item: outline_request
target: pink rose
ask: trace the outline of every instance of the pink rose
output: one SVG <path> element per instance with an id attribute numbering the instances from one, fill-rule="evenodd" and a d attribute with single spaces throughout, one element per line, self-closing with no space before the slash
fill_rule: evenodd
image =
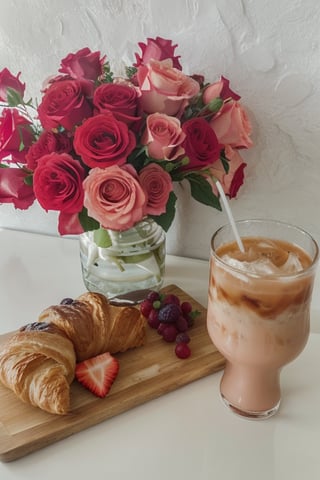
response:
<path id="1" fill-rule="evenodd" d="M 214 131 L 220 143 L 225 145 L 229 145 L 234 148 L 250 148 L 253 144 L 250 138 L 250 136 L 252 129 L 251 124 L 245 110 L 241 105 L 241 104 L 232 100 L 224 104 L 219 113 L 210 120 L 210 124 Z"/>
<path id="2" fill-rule="evenodd" d="M 0 73 L 0 101 L 7 102 L 8 99 L 7 94 L 7 88 L 9 88 L 13 89 L 18 92 L 21 97 L 23 97 L 25 89 L 25 84 L 20 81 L 19 77 L 21 73 L 20 71 L 16 77 L 6 68 L 4 68 Z"/>
<path id="3" fill-rule="evenodd" d="M 103 74 L 103 65 L 105 61 L 106 57 L 100 58 L 100 51 L 93 52 L 87 47 L 77 51 L 76 53 L 69 53 L 61 62 L 61 66 L 59 72 L 69 75 L 72 79 L 85 79 L 94 81 Z"/>
<path id="4" fill-rule="evenodd" d="M 182 146 L 184 147 L 186 156 L 189 157 L 189 163 L 180 169 L 185 171 L 201 169 L 214 162 L 220 157 L 220 153 L 223 147 L 219 142 L 214 132 L 206 120 L 200 117 L 196 118 L 196 117 L 187 121 L 183 124 L 182 128 L 186 135 L 185 139 Z"/>
<path id="5" fill-rule="evenodd" d="M 206 87 L 203 94 L 203 100 L 204 104 L 207 104 L 214 99 L 218 97 L 225 100 L 232 98 L 234 100 L 240 100 L 241 97 L 230 89 L 229 84 L 229 80 L 221 76 L 220 80 Z"/>
<path id="6" fill-rule="evenodd" d="M 14 109 L 4 109 L 0 118 L 0 161 L 8 156 L 11 156 L 11 161 L 25 163 L 25 157 L 27 149 L 31 144 L 34 138 L 33 132 L 30 126 L 32 123 L 23 116 L 19 114 L 18 110 Z"/>
<path id="7" fill-rule="evenodd" d="M 27 163 L 27 167 L 32 170 L 36 169 L 39 158 L 46 154 L 54 152 L 59 153 L 66 153 L 70 152 L 72 148 L 72 144 L 71 139 L 62 133 L 56 133 L 52 131 L 43 131 L 36 142 L 31 145 L 25 157 Z"/>
<path id="8" fill-rule="evenodd" d="M 177 45 L 172 45 L 172 41 L 164 39 L 160 37 L 155 37 L 157 39 L 147 38 L 147 44 L 140 42 L 138 44 L 142 51 L 142 55 L 141 57 L 135 52 L 136 62 L 135 67 L 139 67 L 140 65 L 144 65 L 150 62 L 150 60 L 156 60 L 160 61 L 166 59 L 171 59 L 172 61 L 173 67 L 179 70 L 182 70 L 179 60 L 180 56 L 174 56 L 174 52 Z"/>
<path id="9" fill-rule="evenodd" d="M 147 195 L 146 214 L 154 215 L 158 216 L 166 212 L 166 207 L 169 197 L 169 195 L 173 188 L 171 177 L 161 166 L 155 163 L 150 163 L 140 171 L 139 176 L 140 183 Z"/>
<path id="10" fill-rule="evenodd" d="M 195 80 L 187 76 L 180 71 L 172 67 L 172 60 L 155 61 L 151 60 L 147 66 L 142 65 L 138 68 L 137 75 L 138 83 L 142 94 L 141 99 L 142 109 L 147 113 L 164 113 L 168 115 L 175 115 L 187 106 L 190 99 L 196 95 L 200 89 L 199 83 Z"/>
<path id="11" fill-rule="evenodd" d="M 141 186 L 136 178 L 128 171 L 124 168 L 115 165 L 103 169 L 97 168 L 93 168 L 83 183 L 85 193 L 84 206 L 87 208 L 89 216 L 97 220 L 103 228 L 119 231 L 131 228 L 134 224 L 142 219 L 145 213 L 146 196 Z"/>
<path id="12" fill-rule="evenodd" d="M 128 84 L 114 83 L 104 83 L 98 87 L 95 91 L 93 99 L 93 103 L 98 113 L 102 113 L 111 112 L 117 120 L 119 120 L 129 125 L 136 121 L 140 120 L 138 113 L 138 101 L 139 95 L 134 86 L 129 86 Z"/>
<path id="13" fill-rule="evenodd" d="M 32 187 L 25 183 L 25 179 L 28 174 L 24 170 L 20 168 L 0 168 L 0 204 L 5 203 L 12 203 L 15 208 L 22 209 L 26 209 L 30 207 L 34 201 L 35 197 Z"/>
<path id="14" fill-rule="evenodd" d="M 40 121 L 43 127 L 48 130 L 62 126 L 67 130 L 71 130 L 74 126 L 79 124 L 85 119 L 92 115 L 92 109 L 88 101 L 85 96 L 84 88 L 81 82 L 77 80 L 60 80 L 50 84 L 50 85 L 46 91 L 38 108 L 38 113 Z"/>
<path id="15" fill-rule="evenodd" d="M 38 162 L 38 165 L 34 173 L 33 180 L 33 186 L 36 197 L 40 205 L 46 210 L 53 210 L 60 211 L 71 214 L 82 211 L 84 195 L 82 185 L 85 176 L 85 172 L 79 161 L 73 158 L 68 153 L 51 153 L 41 157 Z"/>
<path id="16" fill-rule="evenodd" d="M 169 116 L 165 114 L 155 113 L 148 116 L 146 122 L 146 128 L 142 136 L 141 141 L 142 145 L 147 145 L 149 157 L 159 160 L 163 159 L 168 160 L 173 160 L 184 154 L 184 150 L 181 145 L 185 138 L 186 134 L 182 131 L 180 121 L 175 117 Z"/>
<path id="17" fill-rule="evenodd" d="M 74 139 L 74 148 L 77 154 L 81 156 L 83 162 L 91 168 L 98 167 L 104 168 L 113 165 L 121 165 L 126 162 L 128 156 L 136 146 L 136 142 L 134 134 L 129 130 L 126 124 L 118 120 L 110 113 L 106 113 L 97 115 L 88 119 L 80 126 L 76 129 Z"/>
<path id="18" fill-rule="evenodd" d="M 209 168 L 210 172 L 221 184 L 226 195 L 227 195 L 231 198 L 235 198 L 237 194 L 239 189 L 243 183 L 244 179 L 244 171 L 246 164 L 237 150 L 235 150 L 228 146 L 226 146 L 225 151 L 225 156 L 228 160 L 229 170 L 227 174 L 220 160 L 210 167 Z M 214 193 L 218 196 L 218 192 L 214 182 L 208 178 L 207 179 L 211 184 L 213 188 Z"/>

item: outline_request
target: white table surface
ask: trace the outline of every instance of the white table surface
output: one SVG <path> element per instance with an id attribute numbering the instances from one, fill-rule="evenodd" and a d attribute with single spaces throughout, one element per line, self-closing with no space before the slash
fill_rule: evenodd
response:
<path id="1" fill-rule="evenodd" d="M 320 352 L 320 292 L 317 278 L 311 312 L 311 334 L 306 348 L 299 358 L 283 369 L 281 380 L 283 400 L 278 415 L 266 421 L 250 421 L 239 418 L 228 411 L 219 398 L 219 384 L 221 372 L 209 376 L 113 418 L 11 463 L 0 463 L 0 480 L 51 480 L 73 478 L 77 480 L 98 478 L 120 480 L 129 478 L 143 480 L 235 479 L 255 480 L 320 479 L 320 372 L 319 368 Z M 0 300 L 1 310 L 0 333 L 4 333 L 36 319 L 41 310 L 67 296 L 75 297 L 84 291 L 81 275 L 77 241 L 8 230 L 0 230 Z M 176 283 L 206 307 L 207 300 L 208 262 L 168 255 L 165 284 Z"/>

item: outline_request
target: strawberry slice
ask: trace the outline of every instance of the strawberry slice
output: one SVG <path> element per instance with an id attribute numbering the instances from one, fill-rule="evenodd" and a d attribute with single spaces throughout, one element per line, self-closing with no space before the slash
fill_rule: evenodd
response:
<path id="1" fill-rule="evenodd" d="M 97 396 L 102 398 L 107 395 L 119 371 L 119 364 L 117 359 L 111 356 L 109 352 L 107 352 L 81 362 L 76 365 L 75 374 L 77 380 L 87 389 Z"/>

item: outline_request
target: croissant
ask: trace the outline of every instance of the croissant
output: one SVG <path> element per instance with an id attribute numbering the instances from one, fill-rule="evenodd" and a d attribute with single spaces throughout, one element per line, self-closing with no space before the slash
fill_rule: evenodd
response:
<path id="1" fill-rule="evenodd" d="M 104 296 L 97 293 L 87 292 L 68 305 L 62 305 L 52 306 L 44 310 L 40 315 L 38 321 L 24 326 L 7 341 L 0 353 L 0 381 L 9 388 L 23 401 L 51 413 L 60 414 L 67 414 L 70 409 L 70 385 L 74 378 L 76 363 L 104 352 L 115 353 L 143 345 L 145 340 L 145 320 L 137 308 L 112 306 Z"/>

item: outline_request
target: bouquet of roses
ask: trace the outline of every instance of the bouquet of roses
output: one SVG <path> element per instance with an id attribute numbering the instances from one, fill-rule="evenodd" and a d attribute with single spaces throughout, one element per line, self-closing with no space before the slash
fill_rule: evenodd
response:
<path id="1" fill-rule="evenodd" d="M 83 232 L 100 228 L 121 231 L 130 228 L 149 215 L 167 231 L 175 215 L 176 194 L 172 182 L 189 181 L 191 195 L 197 201 L 221 210 L 215 182 L 219 180 L 225 192 L 230 198 L 235 197 L 243 182 L 245 163 L 239 153 L 240 149 L 252 147 L 250 122 L 237 94 L 230 89 L 228 80 L 223 77 L 213 83 L 206 83 L 202 75 L 184 75 L 172 41 L 158 37 L 139 44 L 141 54 L 135 53 L 136 60 L 121 77 L 115 76 L 106 57 L 87 48 L 68 54 L 61 62 L 58 74 L 48 79 L 43 87 L 40 104 L 34 106 L 32 100 L 24 101 L 25 85 L 20 79 L 20 73 L 15 76 L 6 68 L 0 71 L 0 100 L 2 108 L 0 119 L 0 203 L 12 203 L 17 209 L 27 209 L 36 200 L 43 209 L 59 211 L 58 230 L 61 235 L 79 234 Z"/>

